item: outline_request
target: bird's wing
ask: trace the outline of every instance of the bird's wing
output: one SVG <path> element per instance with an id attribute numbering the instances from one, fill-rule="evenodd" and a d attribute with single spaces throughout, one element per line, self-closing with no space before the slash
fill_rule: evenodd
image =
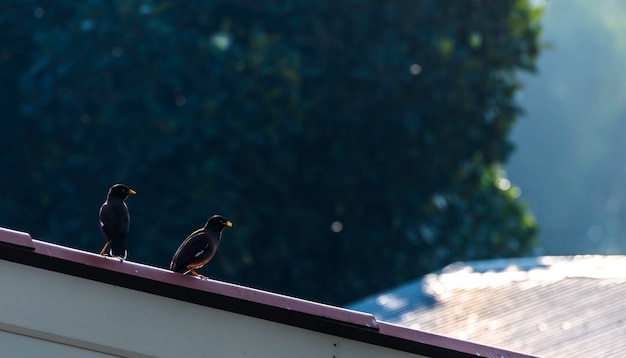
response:
<path id="1" fill-rule="evenodd" d="M 129 227 L 129 221 L 130 221 L 127 207 L 124 202 L 114 203 L 105 202 L 100 209 L 100 227 L 104 234 L 109 238 L 120 238 L 122 239 L 126 237 Z"/>
<path id="2" fill-rule="evenodd" d="M 179 247 L 173 257 L 170 266 L 171 270 L 179 272 L 182 270 L 186 270 L 187 265 L 195 261 L 201 255 L 207 251 L 212 249 L 211 247 L 212 243 L 208 233 L 202 229 L 198 229 L 188 236 Z"/>

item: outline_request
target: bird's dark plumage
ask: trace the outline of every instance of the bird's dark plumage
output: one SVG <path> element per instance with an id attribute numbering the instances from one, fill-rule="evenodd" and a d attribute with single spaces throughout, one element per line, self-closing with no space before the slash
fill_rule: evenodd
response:
<path id="1" fill-rule="evenodd" d="M 124 201 L 129 195 L 134 195 L 137 193 L 125 185 L 121 184 L 115 184 L 110 188 L 106 199 L 100 208 L 99 217 L 100 215 L 100 229 L 107 241 L 99 254 L 105 255 L 106 249 L 110 244 L 110 255 L 121 259 L 125 259 L 127 255 L 125 245 L 125 241 L 129 228 L 130 217 L 129 216 L 128 208 Z"/>
<path id="2" fill-rule="evenodd" d="M 222 230 L 226 227 L 232 227 L 232 223 L 220 215 L 215 215 L 208 219 L 204 227 L 193 232 L 186 238 L 174 254 L 170 264 L 170 270 L 185 274 L 190 272 L 195 276 L 205 277 L 196 273 L 195 269 L 201 268 L 213 258 L 221 239 Z"/>

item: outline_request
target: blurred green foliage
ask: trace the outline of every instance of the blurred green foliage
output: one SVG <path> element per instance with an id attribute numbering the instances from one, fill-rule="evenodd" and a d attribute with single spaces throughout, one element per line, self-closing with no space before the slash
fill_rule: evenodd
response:
<path id="1" fill-rule="evenodd" d="M 421 275 L 455 260 L 527 255 L 536 243 L 537 227 L 525 207 L 516 200 L 513 189 L 497 186 L 500 166 L 512 151 L 507 136 L 520 111 L 512 98 L 520 86 L 514 72 L 533 69 L 539 49 L 539 10 L 519 0 L 445 2 L 432 0 L 374 1 L 152 1 L 44 0 L 0 4 L 0 83 L 3 89 L 0 154 L 2 170 L 0 225 L 30 232 L 39 238 L 96 252 L 104 244 L 97 227 L 97 211 L 110 185 L 121 181 L 139 192 L 127 201 L 131 212 L 128 259 L 165 267 L 179 243 L 212 214 L 221 213 L 236 224 L 226 231 L 216 258 L 202 271 L 212 277 L 331 303 L 342 303 Z"/>

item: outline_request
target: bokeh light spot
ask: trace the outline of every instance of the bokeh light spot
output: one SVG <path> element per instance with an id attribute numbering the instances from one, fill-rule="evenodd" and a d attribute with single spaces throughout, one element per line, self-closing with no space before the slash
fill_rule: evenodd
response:
<path id="1" fill-rule="evenodd" d="M 507 190 L 511 188 L 511 184 L 509 180 L 505 178 L 498 178 L 496 182 L 497 187 L 502 190 Z"/>
<path id="2" fill-rule="evenodd" d="M 95 26 L 95 21 L 94 21 L 90 19 L 84 19 L 81 23 L 81 28 L 83 31 L 87 31 L 92 30 Z"/>
<path id="3" fill-rule="evenodd" d="M 211 39 L 212 44 L 217 48 L 223 51 L 227 49 L 230 46 L 231 42 L 231 38 L 228 34 L 223 32 L 219 32 L 219 33 L 214 34 Z"/>
<path id="4" fill-rule="evenodd" d="M 482 44 L 482 36 L 480 32 L 473 32 L 470 34 L 469 41 L 470 47 L 475 48 L 479 48 Z"/>
<path id="5" fill-rule="evenodd" d="M 338 221 L 334 221 L 331 225 L 331 230 L 336 233 L 338 233 L 342 231 L 343 229 L 343 225 L 342 223 Z"/>
<path id="6" fill-rule="evenodd" d="M 412 64 L 409 69 L 411 74 L 414 75 L 419 75 L 422 71 L 422 67 L 418 64 Z"/>

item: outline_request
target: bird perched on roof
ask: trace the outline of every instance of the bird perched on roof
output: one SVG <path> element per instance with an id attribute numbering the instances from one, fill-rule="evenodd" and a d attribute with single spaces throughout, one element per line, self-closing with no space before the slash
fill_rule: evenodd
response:
<path id="1" fill-rule="evenodd" d="M 130 220 L 128 208 L 124 200 L 130 195 L 134 195 L 137 193 L 125 185 L 121 184 L 115 184 L 109 190 L 105 201 L 100 208 L 99 214 L 100 220 L 100 229 L 107 241 L 100 252 L 101 255 L 105 255 L 106 248 L 110 245 L 110 249 L 109 254 L 122 260 L 126 259 L 127 253 L 125 245 L 125 241 L 129 228 L 129 224 Z"/>
<path id="2" fill-rule="evenodd" d="M 219 215 L 214 215 L 208 219 L 204 227 L 197 230 L 192 233 L 184 240 L 175 253 L 170 264 L 170 270 L 185 274 L 190 272 L 195 276 L 203 278 L 207 276 L 199 275 L 195 270 L 202 267 L 212 259 L 216 251 L 220 241 L 222 232 L 225 227 L 232 227 L 233 225 L 229 220 Z"/>

